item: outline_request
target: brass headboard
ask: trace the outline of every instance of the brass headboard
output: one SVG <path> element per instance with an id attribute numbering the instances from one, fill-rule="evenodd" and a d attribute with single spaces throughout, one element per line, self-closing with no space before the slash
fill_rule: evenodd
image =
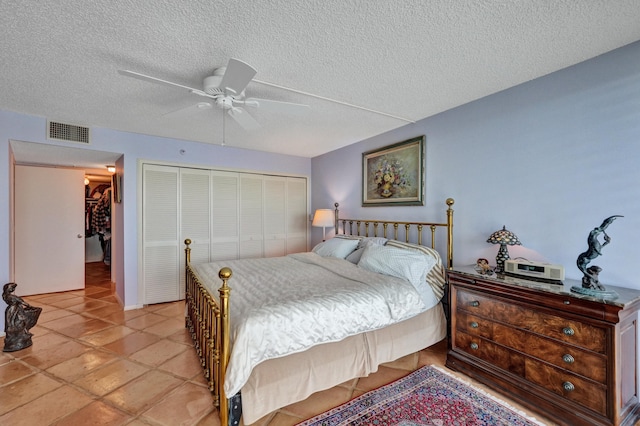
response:
<path id="1" fill-rule="evenodd" d="M 446 211 L 447 219 L 446 223 L 430 222 L 404 221 L 351 219 L 339 218 L 339 204 L 335 202 L 335 235 L 342 234 L 370 237 L 381 237 L 398 240 L 399 233 L 399 229 L 404 228 L 404 236 L 405 242 L 410 242 L 409 238 L 414 229 L 417 235 L 417 244 L 422 245 L 429 245 L 423 243 L 423 231 L 426 227 L 430 230 L 431 240 L 430 246 L 435 249 L 436 233 L 436 228 L 446 228 L 447 232 L 446 238 L 447 242 L 446 261 L 446 267 L 450 270 L 453 266 L 453 211 L 452 206 L 454 203 L 454 198 L 448 198 L 445 203 L 448 207 Z M 393 236 L 388 234 L 390 224 L 393 229 Z"/>

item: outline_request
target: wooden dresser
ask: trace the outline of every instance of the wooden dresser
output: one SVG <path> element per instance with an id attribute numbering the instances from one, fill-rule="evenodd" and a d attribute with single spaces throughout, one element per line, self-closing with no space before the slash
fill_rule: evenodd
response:
<path id="1" fill-rule="evenodd" d="M 638 311 L 640 307 L 640 291 L 610 286 L 605 286 L 619 295 L 615 300 L 601 300 L 571 292 L 571 286 L 580 286 L 580 281 L 566 280 L 561 284 L 551 284 L 499 275 L 487 276 L 476 273 L 472 267 L 449 270 L 450 340 L 446 366 L 478 380 L 559 424 L 573 425 L 633 425 L 640 417 L 637 376 L 638 350 Z"/>

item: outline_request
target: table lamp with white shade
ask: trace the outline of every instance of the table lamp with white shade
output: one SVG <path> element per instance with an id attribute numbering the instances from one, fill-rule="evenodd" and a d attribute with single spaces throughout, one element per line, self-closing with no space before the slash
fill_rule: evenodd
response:
<path id="1" fill-rule="evenodd" d="M 334 227 L 334 220 L 335 212 L 331 209 L 317 209 L 314 214 L 312 225 L 314 227 L 322 227 L 323 231 L 323 241 L 325 241 L 325 227 Z"/>

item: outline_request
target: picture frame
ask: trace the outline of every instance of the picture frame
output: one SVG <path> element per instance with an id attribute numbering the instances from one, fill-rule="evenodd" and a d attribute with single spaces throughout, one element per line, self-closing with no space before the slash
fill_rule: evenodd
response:
<path id="1" fill-rule="evenodd" d="M 423 206 L 425 181 L 424 174 L 425 154 L 425 136 L 423 135 L 377 149 L 362 153 L 362 206 Z"/>
<path id="2" fill-rule="evenodd" d="M 112 176 L 112 187 L 113 201 L 116 203 L 121 203 L 121 175 L 115 172 Z"/>

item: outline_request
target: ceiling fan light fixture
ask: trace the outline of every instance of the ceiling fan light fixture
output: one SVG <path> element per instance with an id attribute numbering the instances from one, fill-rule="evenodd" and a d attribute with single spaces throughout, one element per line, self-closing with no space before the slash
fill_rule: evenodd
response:
<path id="1" fill-rule="evenodd" d="M 233 98 L 229 96 L 223 96 L 225 97 L 220 97 L 216 100 L 216 104 L 224 110 L 228 110 L 233 108 Z"/>

